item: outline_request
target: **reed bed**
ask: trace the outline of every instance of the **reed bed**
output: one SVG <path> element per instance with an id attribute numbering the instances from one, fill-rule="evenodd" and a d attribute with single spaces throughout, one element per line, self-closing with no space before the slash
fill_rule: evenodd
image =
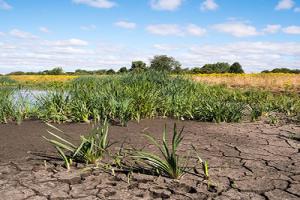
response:
<path id="1" fill-rule="evenodd" d="M 255 120 L 262 116 L 271 113 L 280 113 L 289 118 L 295 118 L 299 117 L 300 109 L 300 102 L 299 95 L 290 93 L 276 94 L 269 92 L 251 89 L 245 90 L 231 89 L 227 87 L 218 85 L 209 85 L 196 82 L 181 76 L 172 76 L 159 72 L 149 71 L 141 74 L 130 73 L 125 75 L 103 76 L 86 76 L 77 78 L 70 82 L 67 86 L 54 89 L 49 89 L 47 95 L 37 96 L 36 102 L 29 108 L 26 103 L 22 103 L 22 116 L 29 118 L 34 118 L 41 119 L 45 121 L 64 122 L 87 122 L 107 119 L 116 121 L 125 126 L 129 120 L 139 120 L 146 118 L 166 117 L 187 120 L 194 120 L 212 122 L 238 122 L 242 120 Z M 8 94 L 8 98 L 2 98 L 3 105 L 9 103 L 12 98 Z M 8 112 L 6 119 L 16 119 L 17 117 Z M 13 104 L 11 110 L 15 111 L 20 109 Z"/>

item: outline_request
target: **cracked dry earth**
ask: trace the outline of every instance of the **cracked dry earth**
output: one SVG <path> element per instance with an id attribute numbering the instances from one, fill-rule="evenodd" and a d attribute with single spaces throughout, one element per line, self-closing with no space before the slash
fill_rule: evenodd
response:
<path id="1" fill-rule="evenodd" d="M 186 153 L 190 149 L 190 144 L 194 144 L 200 152 L 201 156 L 209 162 L 211 180 L 217 187 L 208 189 L 202 175 L 196 176 L 188 174 L 178 181 L 162 177 L 157 177 L 149 175 L 134 173 L 129 182 L 126 174 L 118 173 L 114 176 L 99 170 L 85 170 L 81 165 L 68 172 L 55 161 L 50 160 L 45 163 L 34 156 L 25 154 L 29 151 L 41 150 L 48 153 L 54 152 L 52 148 L 40 138 L 46 134 L 44 125 L 40 122 L 24 122 L 21 126 L 9 125 L 0 125 L 1 148 L 0 159 L 0 200 L 15 200 L 22 199 L 35 200 L 58 199 L 80 199 L 84 200 L 103 199 L 211 199 L 219 200 L 232 199 L 246 200 L 251 199 L 259 200 L 268 199 L 273 200 L 300 199 L 300 141 L 292 138 L 300 135 L 300 125 L 290 124 L 278 126 L 272 126 L 262 123 L 218 124 L 156 119 L 158 120 L 144 120 L 139 123 L 130 122 L 128 127 L 111 126 L 109 138 L 113 141 L 121 141 L 126 138 L 126 144 L 138 147 L 152 148 L 141 135 L 142 131 L 150 132 L 157 138 L 161 138 L 162 130 L 166 123 L 170 131 L 174 122 L 181 126 L 185 126 L 184 133 L 184 140 L 180 149 L 180 153 Z M 66 135 L 75 141 L 82 132 L 89 129 L 88 125 L 71 125 L 60 125 L 61 129 L 66 130 Z"/>

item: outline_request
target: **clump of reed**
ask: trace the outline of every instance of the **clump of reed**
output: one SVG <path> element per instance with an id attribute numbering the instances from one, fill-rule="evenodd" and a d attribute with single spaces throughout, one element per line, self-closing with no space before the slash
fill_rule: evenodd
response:
<path id="1" fill-rule="evenodd" d="M 143 73 L 130 73 L 122 75 L 102 76 L 84 76 L 76 79 L 62 87 L 49 89 L 48 95 L 38 98 L 35 107 L 35 112 L 31 116 L 45 121 L 64 122 L 84 122 L 99 121 L 105 119 L 117 121 L 122 125 L 126 125 L 129 120 L 139 120 L 145 118 L 167 117 L 188 120 L 194 120 L 212 122 L 238 122 L 245 119 L 256 120 L 266 113 L 282 113 L 287 117 L 296 119 L 300 112 L 300 104 L 299 95 L 290 93 L 275 94 L 270 92 L 252 89 L 243 90 L 237 89 L 231 89 L 224 86 L 214 85 L 215 86 L 195 82 L 181 76 L 171 76 L 165 73 L 153 71 L 148 71 Z"/>

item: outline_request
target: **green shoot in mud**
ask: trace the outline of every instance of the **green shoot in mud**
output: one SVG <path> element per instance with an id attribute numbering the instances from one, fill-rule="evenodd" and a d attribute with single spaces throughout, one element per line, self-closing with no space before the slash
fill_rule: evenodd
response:
<path id="1" fill-rule="evenodd" d="M 205 177 L 208 181 L 209 177 L 208 166 L 208 162 L 203 160 L 200 156 L 195 146 L 193 144 L 191 145 L 196 155 L 197 159 L 197 162 L 200 163 L 198 164 L 202 166 Z"/>
<path id="2" fill-rule="evenodd" d="M 56 149 L 58 153 L 63 160 L 66 167 L 69 171 L 73 161 L 78 162 L 82 162 L 88 164 L 95 164 L 95 166 L 85 168 L 85 170 L 96 169 L 100 169 L 114 176 L 118 173 L 123 173 L 127 175 L 127 180 L 129 184 L 134 172 L 159 175 L 174 179 L 179 179 L 186 173 L 198 176 L 201 173 L 196 172 L 196 167 L 194 167 L 195 173 L 190 172 L 192 168 L 187 166 L 190 156 L 185 157 L 183 156 L 179 156 L 177 152 L 180 145 L 183 139 L 182 135 L 184 128 L 177 130 L 176 123 L 174 124 L 173 133 L 171 144 L 167 141 L 167 131 L 166 124 L 163 131 L 162 144 L 161 144 L 153 137 L 145 133 L 145 137 L 158 149 L 159 153 L 153 153 L 148 151 L 131 149 L 128 150 L 124 148 L 125 140 L 120 147 L 118 152 L 112 155 L 107 150 L 110 145 L 107 138 L 108 136 L 108 122 L 104 120 L 103 127 L 94 129 L 88 136 L 81 136 L 81 142 L 79 147 L 48 130 L 49 134 L 55 139 L 50 139 L 43 137 L 52 144 Z M 208 186 L 208 189 L 215 188 L 215 184 L 211 182 L 208 170 L 208 161 L 203 161 L 197 152 L 195 147 L 192 145 L 197 155 L 198 162 L 201 166 L 203 168 L 204 178 Z M 103 157 L 106 152 L 109 158 L 99 162 Z M 62 132 L 62 131 L 49 124 L 50 127 L 57 131 Z M 185 158 L 185 164 L 181 165 L 182 158 Z"/>
<path id="3" fill-rule="evenodd" d="M 208 190 L 214 190 L 217 185 L 211 181 L 209 174 L 209 166 L 208 161 L 203 160 L 200 156 L 197 150 L 194 145 L 191 145 L 196 155 L 198 164 L 200 165 L 203 170 L 205 181 L 206 179 Z M 194 167 L 194 171 L 198 174 L 199 172 L 197 171 L 196 167 Z"/>
<path id="4" fill-rule="evenodd" d="M 166 139 L 166 131 L 167 133 L 166 126 L 163 132 L 162 146 L 161 144 L 160 146 L 159 144 L 153 137 L 149 135 L 145 135 L 153 145 L 155 145 L 159 150 L 163 157 L 163 158 L 156 154 L 144 151 L 137 151 L 135 157 L 139 159 L 144 163 L 149 166 L 155 171 L 162 175 L 165 175 L 169 177 L 174 179 L 178 179 L 181 178 L 184 173 L 185 169 L 184 168 L 180 166 L 180 159 L 179 155 L 177 155 L 178 146 L 179 146 L 183 138 L 182 134 L 183 130 L 183 127 L 178 133 L 176 126 L 176 124 L 174 124 L 173 135 L 172 141 L 171 148 L 169 146 Z"/>
<path id="5" fill-rule="evenodd" d="M 57 150 L 59 154 L 65 162 L 65 166 L 69 169 L 71 164 L 73 160 L 77 162 L 82 162 L 88 164 L 96 164 L 103 158 L 109 147 L 111 145 L 108 140 L 108 122 L 105 120 L 102 127 L 97 127 L 91 131 L 89 135 L 85 136 L 81 136 L 81 142 L 79 146 L 77 146 L 72 143 L 53 133 L 49 131 L 47 132 L 56 139 L 49 139 L 46 137 L 43 137 L 54 146 Z M 49 126 L 58 131 L 63 132 L 52 125 L 48 124 Z"/>

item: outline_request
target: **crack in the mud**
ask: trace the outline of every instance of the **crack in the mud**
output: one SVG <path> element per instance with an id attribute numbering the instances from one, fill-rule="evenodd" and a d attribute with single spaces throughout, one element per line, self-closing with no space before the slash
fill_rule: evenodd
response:
<path id="1" fill-rule="evenodd" d="M 180 154 L 190 149 L 188 144 L 193 143 L 199 149 L 209 164 L 209 170 L 211 179 L 217 184 L 217 189 L 212 192 L 207 191 L 207 184 L 189 174 L 180 181 L 178 181 L 178 188 L 174 186 L 172 180 L 165 178 L 156 178 L 152 176 L 140 174 L 135 174 L 129 185 L 125 182 L 118 182 L 119 179 L 123 180 L 123 175 L 117 173 L 117 178 L 111 178 L 110 174 L 105 174 L 100 171 L 96 171 L 86 174 L 74 175 L 69 175 L 80 171 L 77 169 L 71 169 L 75 171 L 67 173 L 55 162 L 49 161 L 49 167 L 45 168 L 41 167 L 42 163 L 38 165 L 28 165 L 24 163 L 13 162 L 0 164 L 0 176 L 1 174 L 0 186 L 8 188 L 9 191 L 16 192 L 24 192 L 24 199 L 30 199 L 35 197 L 43 197 L 49 200 L 53 198 L 52 194 L 58 191 L 62 194 L 53 194 L 62 199 L 100 198 L 101 199 L 109 198 L 120 199 L 120 195 L 125 194 L 127 199 L 133 199 L 138 198 L 142 199 L 158 197 L 168 197 L 172 199 L 216 199 L 224 197 L 230 199 L 235 197 L 243 199 L 250 199 L 253 195 L 261 199 L 271 200 L 272 195 L 280 194 L 300 198 L 299 191 L 296 187 L 300 184 L 298 166 L 300 149 L 298 143 L 285 136 L 288 132 L 281 128 L 268 126 L 260 123 L 254 124 L 249 123 L 246 127 L 239 124 L 222 124 L 202 127 L 197 125 L 197 129 L 201 130 L 200 134 L 196 131 L 186 131 L 186 140 Z M 4 190 L 0 190 L 0 195 L 7 195 Z M 34 184 L 41 184 L 41 187 L 35 187 Z M 206 127 L 207 127 L 211 128 L 205 132 Z"/>

